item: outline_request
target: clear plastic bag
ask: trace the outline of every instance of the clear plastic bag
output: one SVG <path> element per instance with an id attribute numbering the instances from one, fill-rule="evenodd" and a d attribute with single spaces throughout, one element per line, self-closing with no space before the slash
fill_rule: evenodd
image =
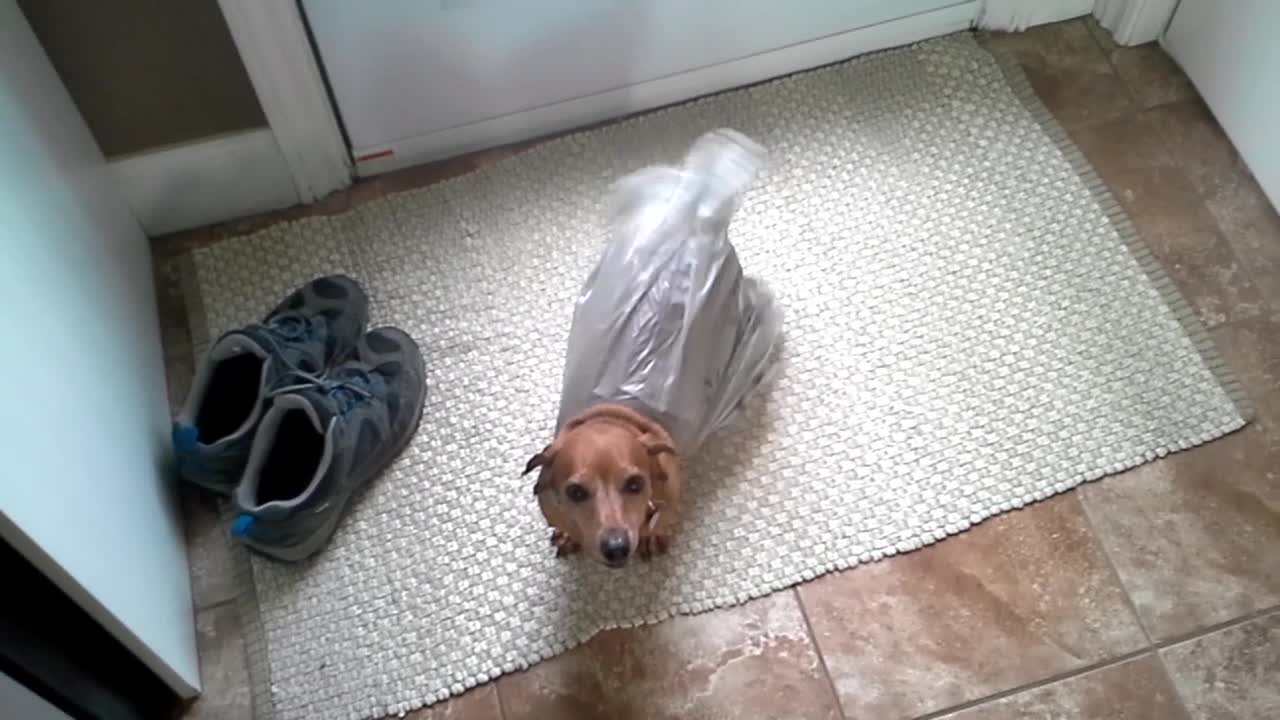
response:
<path id="1" fill-rule="evenodd" d="M 698 138 L 680 167 L 651 166 L 626 176 L 612 188 L 609 242 L 579 295 L 569 339 L 558 427 L 591 405 L 606 401 L 626 405 L 663 424 L 682 453 L 693 453 L 709 435 L 730 423 L 746 397 L 763 382 L 781 335 L 782 315 L 774 296 L 762 281 L 745 276 L 726 232 L 732 216 L 766 160 L 765 149 L 737 131 L 721 128 Z"/>

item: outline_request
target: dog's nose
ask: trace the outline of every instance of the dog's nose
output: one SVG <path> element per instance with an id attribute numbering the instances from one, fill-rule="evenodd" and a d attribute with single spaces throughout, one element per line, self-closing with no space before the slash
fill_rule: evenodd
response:
<path id="1" fill-rule="evenodd" d="M 630 543 L 626 532 L 622 530 L 609 530 L 605 535 L 600 546 L 602 556 L 609 564 L 619 564 L 626 560 L 630 551 Z"/>

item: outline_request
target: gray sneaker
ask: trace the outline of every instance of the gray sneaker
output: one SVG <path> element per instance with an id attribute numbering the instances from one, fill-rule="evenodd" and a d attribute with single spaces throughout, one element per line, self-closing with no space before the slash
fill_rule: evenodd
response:
<path id="1" fill-rule="evenodd" d="M 179 477 L 219 494 L 229 495 L 242 474 L 256 428 L 264 409 L 264 401 L 273 389 L 318 375 L 350 354 L 367 326 L 367 296 L 357 283 L 349 277 L 338 275 L 318 278 L 293 292 L 260 322 L 222 335 L 213 345 L 197 369 L 190 392 L 173 423 L 172 437 Z"/>
<path id="2" fill-rule="evenodd" d="M 230 531 L 233 537 L 265 555 L 288 561 L 304 560 L 327 545 L 354 494 L 383 471 L 410 442 L 420 421 L 426 394 L 424 361 L 414 340 L 396 328 L 377 328 L 362 336 L 351 359 L 332 369 L 325 377 L 282 389 L 274 397 L 259 426 L 245 471 L 233 497 L 237 514 Z"/>

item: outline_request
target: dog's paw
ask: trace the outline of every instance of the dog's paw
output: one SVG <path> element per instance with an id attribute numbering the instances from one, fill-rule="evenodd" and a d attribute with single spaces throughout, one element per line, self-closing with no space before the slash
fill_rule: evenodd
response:
<path id="1" fill-rule="evenodd" d="M 556 552 L 556 557 L 564 557 L 579 552 L 582 546 L 565 533 L 557 529 L 552 532 L 550 541 Z"/>
<path id="2" fill-rule="evenodd" d="M 669 547 L 670 539 L 666 534 L 655 533 L 645 536 L 640 539 L 637 551 L 641 560 L 648 561 L 658 555 L 663 555 L 667 553 Z"/>

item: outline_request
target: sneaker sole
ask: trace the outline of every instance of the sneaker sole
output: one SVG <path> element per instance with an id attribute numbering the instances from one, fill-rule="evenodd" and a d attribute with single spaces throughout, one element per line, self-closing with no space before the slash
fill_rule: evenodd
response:
<path id="1" fill-rule="evenodd" d="M 404 439 L 391 450 L 384 462 L 372 465 L 374 469 L 351 484 L 352 490 L 339 498 L 335 499 L 332 513 L 312 536 L 295 545 L 285 547 L 261 545 L 248 538 L 239 538 L 241 542 L 255 551 L 275 559 L 291 562 L 302 561 L 317 553 L 328 545 L 339 524 L 346 514 L 347 506 L 354 495 L 365 488 L 386 470 L 395 459 L 400 456 L 416 436 L 424 413 L 426 397 L 426 385 L 424 380 L 422 396 L 416 404 L 416 414 Z"/>

